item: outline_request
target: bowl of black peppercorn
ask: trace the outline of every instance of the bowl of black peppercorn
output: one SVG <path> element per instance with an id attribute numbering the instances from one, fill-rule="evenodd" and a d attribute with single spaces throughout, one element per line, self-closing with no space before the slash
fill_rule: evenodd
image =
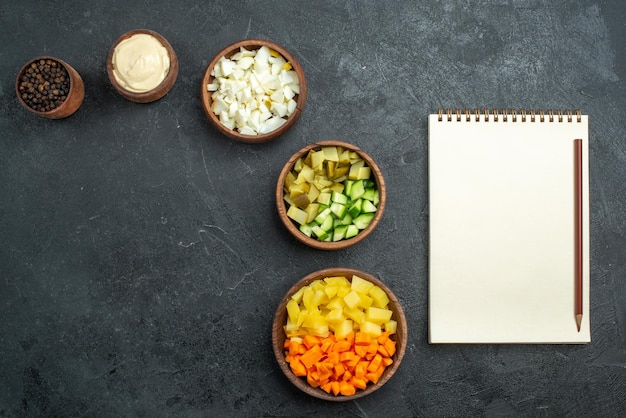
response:
<path id="1" fill-rule="evenodd" d="M 76 70 L 63 60 L 50 56 L 40 56 L 29 61 L 20 69 L 16 81 L 16 94 L 20 103 L 29 111 L 43 117 L 53 119 L 59 119 L 67 117 L 76 112 L 84 100 L 84 86 L 82 78 Z"/>

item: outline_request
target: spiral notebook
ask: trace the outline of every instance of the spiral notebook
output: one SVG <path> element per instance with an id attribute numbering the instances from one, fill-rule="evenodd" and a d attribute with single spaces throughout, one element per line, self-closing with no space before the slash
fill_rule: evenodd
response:
<path id="1" fill-rule="evenodd" d="M 429 191 L 430 224 L 429 283 L 429 343 L 585 343 L 590 341 L 589 310 L 589 227 L 588 116 L 578 112 L 556 111 L 443 110 L 429 116 Z"/>

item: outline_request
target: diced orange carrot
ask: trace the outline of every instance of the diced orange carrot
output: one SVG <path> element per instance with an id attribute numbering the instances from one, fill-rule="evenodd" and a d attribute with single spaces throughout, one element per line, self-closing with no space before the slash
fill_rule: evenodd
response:
<path id="1" fill-rule="evenodd" d="M 339 353 L 335 351 L 330 351 L 327 355 L 326 361 L 331 363 L 334 364 L 339 363 L 340 361 L 340 353 Z"/>
<path id="2" fill-rule="evenodd" d="M 396 342 L 389 338 L 389 333 L 385 332 L 376 338 L 362 331 L 357 331 L 349 334 L 346 338 L 337 340 L 332 333 L 327 337 L 322 337 L 311 335 L 305 335 L 293 340 L 287 338 L 283 345 L 285 352 L 285 358 L 294 374 L 300 377 L 306 377 L 308 383 L 313 387 L 319 387 L 327 393 L 331 393 L 336 396 L 342 395 L 349 396 L 355 394 L 357 389 L 365 389 L 369 381 L 375 383 L 379 381 L 386 367 L 394 363 L 392 358 L 396 350 Z"/>
<path id="3" fill-rule="evenodd" d="M 333 382 L 328 382 L 320 386 L 321 389 L 325 391 L 325 392 L 330 394 L 332 390 L 332 386 Z"/>
<path id="4" fill-rule="evenodd" d="M 324 354 L 319 345 L 314 345 L 308 350 L 303 354 L 301 355 L 300 360 L 308 370 L 324 356 Z"/>
<path id="5" fill-rule="evenodd" d="M 355 335 L 355 340 L 354 344 L 358 346 L 360 346 L 365 345 L 365 346 L 369 345 L 372 340 L 371 336 L 368 332 L 358 331 Z"/>
<path id="6" fill-rule="evenodd" d="M 345 366 L 341 363 L 340 362 L 335 364 L 333 369 L 334 373 L 333 372 L 333 377 L 337 380 L 341 379 L 346 370 Z"/>
<path id="7" fill-rule="evenodd" d="M 343 381 L 339 382 L 340 388 L 340 393 L 345 396 L 351 396 L 355 394 L 356 392 L 356 388 L 351 384 L 347 381 Z"/>
<path id="8" fill-rule="evenodd" d="M 355 353 L 360 357 L 362 357 L 362 358 L 366 356 L 368 352 L 367 349 L 368 347 L 365 345 L 355 345 L 354 348 Z"/>
<path id="9" fill-rule="evenodd" d="M 349 351 L 351 348 L 351 343 L 346 340 L 340 340 L 336 342 L 335 342 L 333 346 L 333 351 L 340 352 L 340 353 Z"/>
<path id="10" fill-rule="evenodd" d="M 321 348 L 324 353 L 327 353 L 331 351 L 335 343 L 331 340 L 326 338 L 321 343 Z"/>
<path id="11" fill-rule="evenodd" d="M 361 389 L 365 389 L 367 385 L 367 383 L 365 379 L 363 378 L 357 378 L 356 376 L 351 379 L 351 384 L 356 388 Z"/>
<path id="12" fill-rule="evenodd" d="M 317 387 L 319 386 L 319 382 L 318 381 L 313 374 L 314 373 L 309 373 L 307 376 L 307 382 L 313 387 Z"/>
<path id="13" fill-rule="evenodd" d="M 395 354 L 396 350 L 396 342 L 390 339 L 389 339 L 383 344 L 388 354 L 388 357 L 392 357 Z"/>
<path id="14" fill-rule="evenodd" d="M 386 349 L 384 345 L 383 344 L 379 344 L 377 350 L 379 354 L 383 357 L 389 357 L 389 354 Z"/>
<path id="15" fill-rule="evenodd" d="M 306 376 L 307 372 L 306 368 L 302 362 L 298 359 L 295 359 L 290 362 L 290 367 L 294 374 L 295 375 L 299 377 Z"/>
<path id="16" fill-rule="evenodd" d="M 376 354 L 374 358 L 373 358 L 368 366 L 367 371 L 372 372 L 373 372 L 377 371 L 380 366 L 382 362 L 382 357 L 380 354 Z"/>
<path id="17" fill-rule="evenodd" d="M 321 340 L 321 338 L 317 336 L 311 335 L 305 335 L 303 341 L 305 346 L 309 349 L 316 345 L 320 344 Z"/>

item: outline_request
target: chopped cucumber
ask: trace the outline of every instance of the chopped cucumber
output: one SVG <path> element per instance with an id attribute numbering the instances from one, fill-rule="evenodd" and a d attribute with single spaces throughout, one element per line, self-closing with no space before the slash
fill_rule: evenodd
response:
<path id="1" fill-rule="evenodd" d="M 304 225 L 300 225 L 299 230 L 306 235 L 306 236 L 311 237 L 312 233 L 312 228 L 311 224 L 302 224 Z"/>
<path id="2" fill-rule="evenodd" d="M 321 229 L 322 229 L 327 232 L 331 230 L 332 229 L 334 224 L 334 220 L 333 216 L 328 215 L 325 219 L 320 225 Z"/>
<path id="3" fill-rule="evenodd" d="M 372 221 L 375 215 L 374 213 L 363 213 L 356 217 L 353 221 L 353 225 L 354 225 L 359 229 L 365 229 Z"/>
<path id="4" fill-rule="evenodd" d="M 345 233 L 345 238 L 348 239 L 358 235 L 359 231 L 359 230 L 356 225 L 352 224 L 351 224 L 347 226 L 346 235 Z"/>
<path id="5" fill-rule="evenodd" d="M 325 240 L 328 236 L 329 235 L 327 231 L 323 230 L 319 225 L 314 225 L 311 230 L 313 235 L 319 239 L 320 240 Z"/>
<path id="6" fill-rule="evenodd" d="M 338 222 L 342 225 L 348 225 L 352 224 L 353 217 L 348 213 Z"/>
<path id="7" fill-rule="evenodd" d="M 371 201 L 367 200 L 363 200 L 362 207 L 361 209 L 362 213 L 371 213 L 376 212 L 377 208 Z"/>
<path id="8" fill-rule="evenodd" d="M 362 198 L 368 200 L 372 202 L 375 200 L 376 194 L 376 190 L 372 188 L 366 188 L 363 195 L 362 194 Z"/>
<path id="9" fill-rule="evenodd" d="M 332 195 L 331 199 L 333 203 L 334 202 L 339 203 L 345 205 L 348 203 L 348 196 L 338 192 L 333 192 Z"/>
<path id="10" fill-rule="evenodd" d="M 354 202 L 353 203 L 348 210 L 348 213 L 353 217 L 351 218 L 356 218 L 362 211 L 362 205 L 363 199 L 359 199 Z"/>
<path id="11" fill-rule="evenodd" d="M 372 177 L 371 169 L 357 152 L 345 150 L 341 147 L 325 146 L 315 150 L 310 150 L 308 154 L 298 159 L 293 168 L 286 176 L 283 199 L 288 206 L 287 214 L 294 222 L 303 234 L 321 241 L 334 242 L 352 238 L 371 224 L 380 203 L 380 194 L 376 183 Z"/>
<path id="12" fill-rule="evenodd" d="M 348 225 L 340 225 L 335 228 L 334 227 L 333 235 L 333 239 L 332 239 L 334 242 L 339 241 L 345 238 L 348 227 Z"/>
<path id="13" fill-rule="evenodd" d="M 335 202 L 333 202 L 330 207 L 331 212 L 338 218 L 341 219 L 345 217 L 345 216 L 348 212 L 348 207 L 343 204 Z"/>
<path id="14" fill-rule="evenodd" d="M 353 183 L 353 184 L 351 188 L 349 196 L 352 201 L 356 200 L 362 197 L 365 192 L 364 181 L 362 180 L 358 180 Z"/>
<path id="15" fill-rule="evenodd" d="M 330 208 L 327 208 L 320 212 L 315 219 L 315 222 L 319 223 L 317 224 L 322 224 L 326 219 L 327 217 L 331 216 L 331 212 Z"/>

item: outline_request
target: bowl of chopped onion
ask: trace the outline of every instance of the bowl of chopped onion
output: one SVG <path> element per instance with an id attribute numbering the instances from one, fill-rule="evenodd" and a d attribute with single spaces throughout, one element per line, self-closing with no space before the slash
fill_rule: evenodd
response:
<path id="1" fill-rule="evenodd" d="M 282 372 L 297 388 L 314 397 L 330 401 L 349 401 L 368 395 L 382 387 L 397 371 L 403 359 L 407 345 L 407 322 L 401 304 L 390 288 L 378 278 L 366 272 L 349 268 L 335 267 L 317 271 L 307 275 L 295 283 L 281 300 L 275 312 L 272 329 L 272 344 L 275 357 Z"/>
<path id="2" fill-rule="evenodd" d="M 305 105 L 307 92 L 305 76 L 301 66 L 294 56 L 281 46 L 271 41 L 256 39 L 248 39 L 231 44 L 219 52 L 207 66 L 201 83 L 201 99 L 205 113 L 217 130 L 234 140 L 246 143 L 263 143 L 275 139 L 285 133 L 297 122 Z"/>
<path id="3" fill-rule="evenodd" d="M 326 140 L 305 146 L 293 155 L 284 166 L 277 181 L 275 196 L 278 213 L 283 224 L 296 239 L 313 248 L 324 250 L 339 250 L 355 245 L 372 233 L 381 220 L 386 204 L 386 186 L 381 170 L 369 155 L 354 145 L 342 141 Z"/>

